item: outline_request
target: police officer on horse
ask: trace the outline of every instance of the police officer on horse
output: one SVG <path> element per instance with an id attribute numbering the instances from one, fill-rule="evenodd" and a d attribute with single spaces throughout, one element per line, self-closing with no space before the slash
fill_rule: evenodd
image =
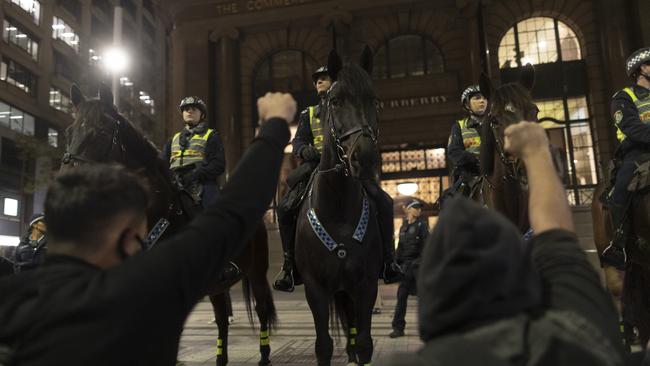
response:
<path id="1" fill-rule="evenodd" d="M 465 196 L 470 196 L 480 177 L 479 159 L 481 142 L 481 120 L 487 108 L 488 102 L 480 90 L 479 85 L 471 85 L 464 90 L 461 96 L 461 103 L 467 114 L 464 118 L 457 120 L 452 126 L 448 144 L 447 156 L 453 167 L 452 175 L 454 182 L 450 193 L 453 194 L 459 192 Z"/>
<path id="2" fill-rule="evenodd" d="M 165 147 L 164 152 L 166 159 L 169 163 L 169 168 L 174 185 L 181 194 L 184 209 L 193 215 L 215 199 L 219 193 L 217 180 L 225 170 L 225 159 L 224 148 L 217 132 L 208 127 L 207 116 L 207 108 L 205 102 L 196 96 L 188 96 L 181 100 L 179 107 L 184 123 L 184 128 L 175 134 Z M 238 267 L 230 261 L 224 271 L 222 280 L 226 281 L 236 278 L 240 272 Z"/>
<path id="3" fill-rule="evenodd" d="M 320 117 L 323 106 L 322 102 L 332 84 L 332 80 L 328 73 L 327 66 L 321 66 L 312 75 L 312 80 L 319 97 L 319 104 L 305 109 L 300 115 L 296 134 L 292 142 L 293 152 L 295 156 L 301 159 L 301 164 L 288 175 L 287 182 L 289 189 L 278 206 L 277 210 L 281 240 L 284 253 L 284 261 L 281 271 L 277 276 L 273 286 L 276 290 L 290 292 L 294 291 L 294 286 L 303 283 L 295 270 L 294 254 L 296 225 L 299 206 L 306 193 L 311 175 L 318 166 L 323 148 L 324 133 Z M 362 182 L 370 198 L 375 201 L 378 212 L 378 219 L 382 228 L 382 238 L 384 253 L 384 269 L 381 275 L 387 283 L 393 282 L 399 277 L 401 270 L 393 260 L 394 247 L 393 240 L 393 228 L 392 199 L 374 182 Z"/>
<path id="4" fill-rule="evenodd" d="M 609 207 L 615 231 L 611 242 L 601 255 L 602 262 L 620 268 L 624 267 L 626 260 L 625 246 L 634 236 L 632 223 L 628 216 L 630 212 L 633 193 L 628 191 L 628 187 L 635 173 L 637 160 L 643 155 L 650 152 L 650 47 L 637 50 L 628 59 L 626 63 L 626 72 L 634 84 L 617 92 L 612 98 L 611 109 L 617 130 L 617 138 L 619 142 L 619 146 L 615 155 L 615 165 L 619 165 L 615 178 L 614 188 L 611 194 Z"/>

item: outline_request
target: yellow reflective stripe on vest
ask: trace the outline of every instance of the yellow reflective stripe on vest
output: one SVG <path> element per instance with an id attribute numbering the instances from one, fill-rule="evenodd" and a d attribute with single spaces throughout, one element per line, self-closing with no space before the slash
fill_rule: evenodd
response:
<path id="1" fill-rule="evenodd" d="M 314 141 L 314 146 L 320 154 L 322 153 L 323 147 L 323 139 L 324 139 L 321 122 L 320 118 L 314 116 L 315 112 L 315 107 L 310 105 L 309 110 L 309 115 L 310 127 Z"/>
<path id="2" fill-rule="evenodd" d="M 480 150 L 481 140 L 479 132 L 475 128 L 468 127 L 469 117 L 457 121 L 461 130 L 462 137 L 465 150 L 473 154 L 478 157 L 480 154 Z"/>
<path id="3" fill-rule="evenodd" d="M 645 99 L 639 99 L 631 87 L 627 87 L 622 90 L 629 95 L 636 107 L 639 113 L 639 119 L 644 123 L 650 123 L 650 93 Z M 617 130 L 616 135 L 619 142 L 625 140 L 626 136 L 620 128 L 620 120 L 616 121 L 617 118 L 616 114 L 620 112 L 620 111 L 615 112 L 615 125 Z"/>
<path id="4" fill-rule="evenodd" d="M 203 135 L 193 135 L 189 142 L 189 146 L 183 151 L 180 145 L 180 132 L 175 134 L 171 144 L 170 165 L 170 170 L 184 166 L 195 164 L 202 161 L 205 156 L 205 147 L 209 138 L 213 131 L 212 129 L 208 129 Z"/>

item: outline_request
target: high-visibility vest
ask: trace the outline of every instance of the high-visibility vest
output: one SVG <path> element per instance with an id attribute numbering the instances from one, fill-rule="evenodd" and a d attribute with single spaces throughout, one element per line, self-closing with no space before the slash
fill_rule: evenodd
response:
<path id="1" fill-rule="evenodd" d="M 457 121 L 461 130 L 462 137 L 465 150 L 473 154 L 478 157 L 480 153 L 481 138 L 479 132 L 474 128 L 468 126 L 470 118 L 469 117 Z"/>
<path id="2" fill-rule="evenodd" d="M 324 137 L 323 135 L 322 126 L 320 118 L 315 116 L 315 107 L 310 105 L 309 110 L 309 115 L 310 127 L 314 141 L 314 146 L 320 154 L 322 153 L 323 147 L 323 141 Z"/>
<path id="3" fill-rule="evenodd" d="M 213 131 L 212 129 L 208 129 L 205 133 L 201 135 L 195 134 L 192 136 L 186 149 L 182 150 L 180 143 L 180 132 L 175 134 L 172 140 L 170 160 L 170 169 L 174 169 L 198 163 L 204 160 L 205 154 L 205 147 L 209 137 Z"/>
<path id="4" fill-rule="evenodd" d="M 635 105 L 639 113 L 640 120 L 644 123 L 650 123 L 650 92 L 644 99 L 639 99 L 631 87 L 628 87 L 623 89 L 631 98 Z M 620 128 L 620 119 L 615 122 L 617 130 L 617 138 L 619 142 L 621 142 L 627 137 Z M 623 113 L 618 111 L 615 113 Z"/>

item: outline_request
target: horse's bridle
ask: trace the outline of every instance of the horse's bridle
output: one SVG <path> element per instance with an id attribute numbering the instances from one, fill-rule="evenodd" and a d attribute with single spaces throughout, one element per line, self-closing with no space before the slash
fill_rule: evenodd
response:
<path id="1" fill-rule="evenodd" d="M 339 136 L 334 125 L 333 115 L 331 107 L 331 100 L 329 94 L 336 82 L 334 82 L 327 93 L 326 103 L 327 113 L 327 123 L 329 127 L 331 136 L 335 144 L 336 155 L 338 162 L 334 168 L 318 172 L 323 173 L 333 171 L 343 171 L 346 177 L 350 175 L 349 159 L 348 154 L 342 144 L 346 140 L 354 135 L 354 139 L 351 145 L 352 149 L 362 136 L 369 137 L 375 146 L 377 144 L 379 129 L 375 131 L 368 123 L 354 127 L 346 131 L 343 131 Z"/>
<path id="2" fill-rule="evenodd" d="M 491 107 L 487 112 L 487 123 L 489 123 L 490 130 L 496 143 L 497 152 L 502 165 L 505 167 L 505 174 L 502 178 L 504 181 L 513 180 L 522 184 L 527 185 L 525 173 L 522 176 L 521 172 L 522 168 L 521 163 L 518 159 L 509 159 L 505 150 L 505 144 L 498 132 L 497 127 L 499 124 L 498 120 L 492 113 Z M 492 183 L 486 173 L 484 177 L 485 182 L 492 188 L 494 189 L 498 183 Z M 523 177 L 524 181 L 521 181 Z"/>
<path id="3" fill-rule="evenodd" d="M 111 142 L 105 155 L 106 159 L 111 156 L 115 148 L 119 148 L 121 154 L 125 154 L 125 148 L 122 142 L 120 137 L 121 121 L 116 117 L 108 113 L 104 113 L 104 116 L 109 118 L 113 124 L 113 129 L 111 135 Z M 69 164 L 73 166 L 77 166 L 81 163 L 95 163 L 101 161 L 88 158 L 83 155 L 79 154 L 74 154 L 66 150 L 62 159 L 62 164 L 65 165 Z M 101 130 L 101 132 L 105 132 L 105 130 Z"/>

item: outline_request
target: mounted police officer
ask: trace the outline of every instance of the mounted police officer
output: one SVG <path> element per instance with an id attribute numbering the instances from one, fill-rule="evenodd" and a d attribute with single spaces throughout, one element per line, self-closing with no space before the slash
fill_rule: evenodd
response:
<path id="1" fill-rule="evenodd" d="M 16 248 L 14 256 L 14 272 L 18 273 L 25 270 L 29 270 L 35 268 L 44 262 L 47 250 L 46 225 L 44 221 L 44 215 L 41 213 L 37 213 L 30 218 L 29 225 L 29 229 Z"/>
<path id="2" fill-rule="evenodd" d="M 166 158 L 169 163 L 171 175 L 175 186 L 182 194 L 185 204 L 185 209 L 191 211 L 199 211 L 216 198 L 219 193 L 217 180 L 225 170 L 225 159 L 224 148 L 217 132 L 208 127 L 207 116 L 207 108 L 205 102 L 196 96 L 188 96 L 181 100 L 179 107 L 184 123 L 184 128 L 175 134 L 165 147 L 164 152 Z M 234 279 L 239 273 L 239 268 L 231 261 L 224 271 L 224 280 Z"/>
<path id="3" fill-rule="evenodd" d="M 320 161 L 324 138 L 320 116 L 324 98 L 332 84 L 332 80 L 328 73 L 327 67 L 323 66 L 317 69 L 312 75 L 312 80 L 319 96 L 319 105 L 307 107 L 300 115 L 297 132 L 292 142 L 294 155 L 302 160 L 300 166 L 291 172 L 287 178 L 289 189 L 278 206 L 278 214 L 279 228 L 284 254 L 284 261 L 281 271 L 276 277 L 273 287 L 280 291 L 292 292 L 295 286 L 303 283 L 295 270 L 294 253 L 295 236 L 298 208 L 306 191 L 312 173 L 317 167 Z M 394 282 L 399 275 L 401 271 L 393 259 L 394 245 L 392 239 L 393 232 L 392 211 L 392 200 L 375 184 L 364 182 L 364 186 L 370 196 L 377 204 L 378 215 L 382 229 L 382 238 L 391 237 L 383 241 L 384 247 L 384 269 L 381 275 L 387 283 Z"/>
<path id="4" fill-rule="evenodd" d="M 422 203 L 417 200 L 412 200 L 406 207 L 406 211 L 407 217 L 403 222 L 399 232 L 399 241 L 396 256 L 397 263 L 400 265 L 404 272 L 404 277 L 400 283 L 397 292 L 397 300 L 392 325 L 393 330 L 389 336 L 393 339 L 404 335 L 406 309 L 408 296 L 416 294 L 416 282 L 417 272 L 420 262 L 420 256 L 429 232 L 428 224 L 425 218 L 420 217 L 421 213 Z"/>
<path id="5" fill-rule="evenodd" d="M 650 47 L 637 50 L 628 59 L 626 63 L 626 73 L 633 80 L 633 85 L 625 88 L 614 94 L 611 104 L 611 109 L 617 130 L 617 138 L 620 144 L 614 158 L 621 164 L 616 174 L 615 182 L 609 207 L 615 231 L 613 239 L 609 246 L 604 250 L 601 256 L 602 262 L 623 269 L 626 259 L 625 246 L 634 235 L 631 220 L 627 217 L 630 212 L 632 193 L 628 192 L 628 186 L 635 173 L 637 160 L 643 155 L 650 152 Z"/>
<path id="6" fill-rule="evenodd" d="M 480 175 L 479 160 L 481 140 L 480 132 L 481 128 L 481 120 L 487 108 L 488 102 L 480 90 L 478 85 L 471 85 L 464 90 L 461 96 L 461 101 L 463 108 L 467 111 L 467 116 L 458 120 L 453 124 L 448 144 L 447 156 L 453 167 L 452 175 L 454 182 L 450 194 L 461 192 L 464 196 L 469 196 Z"/>

